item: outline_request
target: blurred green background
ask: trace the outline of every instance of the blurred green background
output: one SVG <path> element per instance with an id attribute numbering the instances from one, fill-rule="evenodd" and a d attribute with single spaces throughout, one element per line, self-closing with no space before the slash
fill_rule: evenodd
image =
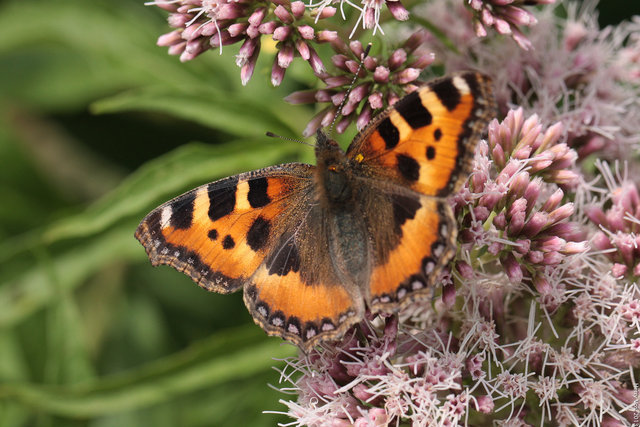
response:
<path id="1" fill-rule="evenodd" d="M 286 410 L 277 400 L 288 397 L 267 387 L 278 384 L 277 359 L 295 354 L 294 348 L 267 336 L 251 321 L 239 294 L 224 296 L 203 292 L 185 276 L 167 267 L 152 268 L 133 234 L 141 218 L 155 206 L 190 188 L 228 175 L 291 160 L 312 161 L 311 149 L 263 137 L 265 130 L 298 137 L 314 111 L 285 104 L 281 99 L 291 91 L 315 85 L 307 64 L 293 64 L 282 87 L 275 89 L 268 83 L 273 53 L 263 52 L 250 85 L 242 88 L 234 57 L 238 47 L 226 48 L 222 58 L 214 50 L 185 65 L 155 45 L 156 38 L 167 31 L 166 12 L 133 0 L 0 1 L 0 426 L 271 426 L 288 418 L 261 412 Z M 606 24 L 640 12 L 623 0 L 605 3 L 602 19 Z"/>

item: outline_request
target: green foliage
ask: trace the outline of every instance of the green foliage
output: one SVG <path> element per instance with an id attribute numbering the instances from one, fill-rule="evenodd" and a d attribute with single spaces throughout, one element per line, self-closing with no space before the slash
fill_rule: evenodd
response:
<path id="1" fill-rule="evenodd" d="M 34 0 L 27 2 L 16 0 L 0 3 L 0 233 L 0 426 L 161 426 L 272 425 L 287 418 L 261 412 L 284 409 L 277 402 L 281 396 L 266 384 L 277 384 L 276 360 L 293 354 L 295 349 L 267 336 L 251 321 L 239 295 L 224 296 L 205 293 L 186 277 L 168 267 L 152 268 L 133 234 L 140 220 L 156 205 L 191 188 L 228 175 L 310 155 L 303 146 L 262 138 L 266 130 L 298 136 L 312 113 L 280 101 L 292 88 L 271 89 L 267 84 L 269 65 L 259 63 L 252 84 L 243 89 L 231 51 L 220 57 L 213 52 L 185 65 L 154 44 L 158 35 L 166 32 L 165 13 L 132 0 Z"/>

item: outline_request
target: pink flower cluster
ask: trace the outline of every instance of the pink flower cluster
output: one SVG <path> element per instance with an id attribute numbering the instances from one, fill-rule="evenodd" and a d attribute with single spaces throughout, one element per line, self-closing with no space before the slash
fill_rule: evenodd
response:
<path id="1" fill-rule="evenodd" d="M 182 0 L 178 1 L 158 0 L 152 3 L 171 12 L 169 23 L 175 30 L 158 38 L 159 46 L 169 46 L 169 54 L 179 54 L 182 61 L 190 60 L 209 49 L 241 42 L 242 45 L 236 58 L 236 63 L 241 69 L 241 77 L 243 84 L 247 83 L 253 74 L 260 50 L 262 36 L 271 36 L 273 40 L 280 44 L 272 68 L 271 79 L 273 86 L 278 86 L 284 77 L 285 72 L 297 54 L 310 64 L 315 74 L 324 72 L 324 64 L 310 42 L 319 43 L 334 41 L 337 37 L 337 32 L 325 30 L 316 31 L 313 26 L 305 23 L 310 14 L 302 1 L 267 3 L 248 0 Z M 337 10 L 332 7 L 325 7 L 315 14 L 315 20 L 324 19 L 333 16 Z"/>
<path id="2" fill-rule="evenodd" d="M 582 159 L 592 154 L 612 159 L 626 157 L 629 151 L 640 144 L 640 136 L 636 131 L 640 126 L 640 107 L 635 100 L 640 82 L 639 62 L 640 54 L 640 19 L 631 20 L 614 27 L 601 29 L 598 23 L 595 0 L 559 3 L 556 8 L 548 7 L 539 11 L 531 10 L 537 24 L 524 31 L 531 49 L 525 50 L 515 43 L 506 43 L 496 38 L 480 43 L 464 28 L 468 17 L 458 8 L 455 13 L 447 13 L 443 6 L 458 7 L 457 1 L 440 0 L 428 3 L 419 14 L 446 22 L 441 29 L 451 43 L 444 44 L 441 39 L 431 39 L 430 47 L 449 70 L 476 68 L 493 77 L 496 84 L 495 93 L 501 111 L 504 115 L 513 105 L 522 106 L 527 114 L 536 114 L 543 120 L 550 123 L 562 121 L 568 144 L 576 150 Z M 514 6 L 516 2 L 496 2 Z"/>
<path id="3" fill-rule="evenodd" d="M 555 3 L 555 0 L 469 0 L 469 5 L 474 12 L 475 16 L 474 23 L 476 33 L 478 37 L 487 37 L 486 27 L 493 27 L 500 34 L 507 35 L 511 35 L 522 49 L 528 50 L 532 47 L 531 43 L 523 33 L 519 29 L 520 26 L 527 27 L 537 24 L 537 20 L 533 13 L 523 8 L 522 6 L 533 6 L 539 4 L 548 4 Z"/>
<path id="4" fill-rule="evenodd" d="M 417 31 L 386 55 L 368 55 L 360 64 L 365 50 L 359 41 L 351 41 L 348 46 L 335 41 L 332 45 L 336 53 L 331 59 L 336 71 L 332 73 L 328 72 L 318 75 L 326 87 L 320 89 L 295 92 L 284 99 L 291 103 L 329 103 L 329 105 L 318 112 L 303 131 L 304 136 L 313 135 L 318 128 L 328 126 L 336 117 L 339 108 L 342 103 L 341 118 L 336 127 L 337 133 L 343 133 L 354 120 L 359 131 L 371 120 L 375 113 L 394 103 L 404 95 L 417 89 L 419 85 L 418 77 L 423 69 L 433 62 L 433 55 L 421 48 L 427 36 L 424 31 Z M 345 102 L 345 97 L 353 81 L 357 82 Z"/>
<path id="5" fill-rule="evenodd" d="M 568 221 L 575 211 L 573 202 L 565 202 L 565 191 L 578 186 L 582 178 L 575 166 L 577 155 L 565 142 L 561 142 L 562 124 L 558 122 L 543 132 L 543 127 L 535 115 L 525 120 L 522 109 L 510 111 L 502 123 L 495 120 L 489 125 L 489 144 L 482 141 L 477 149 L 473 172 L 469 183 L 453 200 L 455 210 L 461 218 L 460 240 L 464 247 L 475 246 L 486 247 L 488 253 L 498 258 L 509 278 L 518 284 L 527 275 L 541 294 L 550 293 L 548 281 L 535 272 L 546 266 L 556 266 L 569 255 L 585 252 L 587 248 L 578 224 Z M 459 265 L 460 274 L 465 274 L 467 268 Z"/>
<path id="6" fill-rule="evenodd" d="M 594 246 L 605 253 L 609 259 L 613 261 L 612 274 L 616 277 L 623 277 L 628 274 L 635 277 L 640 277 L 640 225 L 640 194 L 636 183 L 632 182 L 627 175 L 614 177 L 607 162 L 598 162 L 597 166 L 605 180 L 607 191 L 600 194 L 600 200 L 590 205 L 587 210 L 587 215 L 600 229 L 593 238 Z"/>

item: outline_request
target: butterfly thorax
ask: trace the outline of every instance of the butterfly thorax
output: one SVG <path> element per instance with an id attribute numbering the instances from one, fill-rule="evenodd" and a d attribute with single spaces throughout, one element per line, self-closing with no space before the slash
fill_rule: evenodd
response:
<path id="1" fill-rule="evenodd" d="M 359 199 L 362 195 L 360 186 L 354 175 L 357 171 L 345 152 L 341 149 L 337 142 L 328 138 L 325 134 L 319 132 L 316 145 L 316 152 L 317 164 L 316 173 L 320 202 L 320 209 L 323 213 L 327 243 L 334 270 L 345 282 L 350 282 L 361 287 L 366 286 L 371 263 L 370 255 L 371 251 L 363 215 L 358 206 L 362 206 Z"/>

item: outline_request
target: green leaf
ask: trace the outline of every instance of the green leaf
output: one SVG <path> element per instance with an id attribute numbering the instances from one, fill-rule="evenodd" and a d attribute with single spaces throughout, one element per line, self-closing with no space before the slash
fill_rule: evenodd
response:
<path id="1" fill-rule="evenodd" d="M 58 387 L 21 383 L 0 385 L 0 399 L 17 401 L 34 409 L 68 417 L 92 417 L 121 412 L 169 401 L 180 395 L 207 387 L 218 386 L 222 387 L 225 382 L 249 379 L 256 374 L 267 371 L 274 363 L 273 358 L 291 357 L 296 353 L 293 346 L 283 346 L 280 340 L 264 340 L 262 331 L 253 324 L 241 329 L 224 331 L 211 337 L 202 343 L 131 372 L 76 386 Z"/>
<path id="2" fill-rule="evenodd" d="M 140 249 L 132 234 L 137 224 L 137 221 L 128 221 L 102 235 L 76 245 L 70 249 L 57 251 L 51 255 L 51 263 L 56 274 L 59 278 L 59 288 L 53 283 L 47 266 L 40 262 L 30 268 L 25 270 L 19 275 L 5 282 L 0 288 L 0 328 L 6 328 L 14 325 L 55 299 L 59 291 L 68 292 L 74 289 L 101 268 L 116 260 L 142 258 L 144 254 Z"/>
<path id="3" fill-rule="evenodd" d="M 266 130 L 285 134 L 298 132 L 302 129 L 296 129 L 280 118 L 272 109 L 270 105 L 263 102 L 257 98 L 246 100 L 228 92 L 208 87 L 184 87 L 175 88 L 163 86 L 164 87 L 149 87 L 120 94 L 94 103 L 92 107 L 92 111 L 99 114 L 135 110 L 151 111 L 165 113 L 240 136 L 256 135 L 263 135 Z"/>

